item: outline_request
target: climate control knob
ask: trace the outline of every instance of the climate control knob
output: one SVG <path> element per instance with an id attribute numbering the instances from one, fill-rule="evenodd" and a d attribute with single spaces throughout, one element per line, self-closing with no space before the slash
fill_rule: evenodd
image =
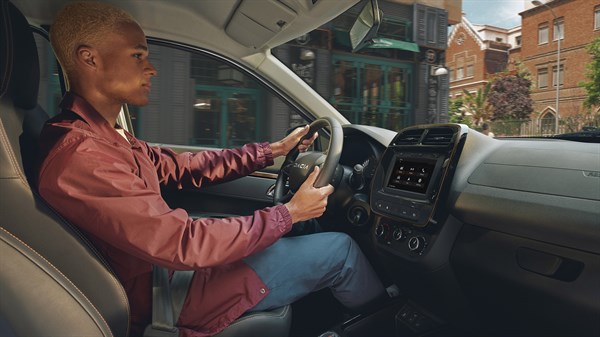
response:
<path id="1" fill-rule="evenodd" d="M 404 234 L 402 229 L 400 228 L 396 228 L 392 234 L 393 239 L 397 241 L 398 241 L 404 238 Z"/>
<path id="2" fill-rule="evenodd" d="M 383 237 L 385 233 L 385 226 L 381 224 L 380 224 L 376 227 L 375 232 L 376 236 L 379 237 Z"/>
<path id="3" fill-rule="evenodd" d="M 411 252 L 419 253 L 422 252 L 426 244 L 426 239 L 422 236 L 412 236 L 408 241 L 408 247 Z"/>

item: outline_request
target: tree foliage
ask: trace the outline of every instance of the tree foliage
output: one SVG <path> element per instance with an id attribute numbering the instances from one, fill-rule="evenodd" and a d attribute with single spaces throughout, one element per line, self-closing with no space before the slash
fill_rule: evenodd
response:
<path id="1" fill-rule="evenodd" d="M 515 69 L 514 73 L 519 77 L 529 80 L 533 82 L 533 77 L 530 71 L 529 70 L 522 61 L 518 60 L 515 63 Z"/>
<path id="2" fill-rule="evenodd" d="M 464 124 L 471 127 L 472 122 L 470 116 L 467 116 L 464 108 L 463 101 L 462 97 L 457 97 L 450 100 L 449 113 L 449 121 L 452 123 L 457 123 Z"/>
<path id="3" fill-rule="evenodd" d="M 523 119 L 528 119 L 533 109 L 533 102 L 530 96 L 531 80 L 517 75 L 504 75 L 496 78 L 493 82 L 487 98 L 489 103 L 493 108 L 492 120 Z"/>
<path id="4" fill-rule="evenodd" d="M 580 85 L 585 88 L 587 92 L 587 96 L 584 101 L 584 106 L 588 108 L 600 105 L 600 37 L 593 40 L 587 47 L 587 52 L 592 56 L 591 62 L 586 65 L 587 68 L 586 77 L 590 79 L 590 81 L 585 82 Z"/>
<path id="5" fill-rule="evenodd" d="M 484 122 L 490 120 L 492 116 L 492 112 L 490 107 L 488 103 L 488 96 L 491 86 L 488 82 L 483 88 L 479 88 L 475 93 L 470 92 L 466 90 L 463 90 L 464 97 L 463 100 L 463 108 L 466 114 L 471 116 L 472 120 L 475 124 L 477 126 L 481 125 Z"/>

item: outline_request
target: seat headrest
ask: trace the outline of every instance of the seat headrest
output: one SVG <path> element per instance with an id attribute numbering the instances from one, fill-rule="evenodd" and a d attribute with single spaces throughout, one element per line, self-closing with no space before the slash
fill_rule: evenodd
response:
<path id="1" fill-rule="evenodd" d="M 0 38 L 2 58 L 0 61 L 0 66 L 2 70 L 2 78 L 0 84 L 0 96 L 7 94 L 11 96 L 15 106 L 25 109 L 31 109 L 36 107 L 39 87 L 40 73 L 37 47 L 30 27 L 26 19 L 20 11 L 9 1 L 1 1 L 2 31 Z"/>

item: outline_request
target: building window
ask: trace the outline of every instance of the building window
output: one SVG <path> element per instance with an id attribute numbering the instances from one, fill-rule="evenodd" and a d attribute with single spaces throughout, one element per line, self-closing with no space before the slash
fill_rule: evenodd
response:
<path id="1" fill-rule="evenodd" d="M 521 36 L 517 36 L 515 39 L 515 42 L 517 46 L 521 46 L 521 42 L 522 38 Z"/>
<path id="2" fill-rule="evenodd" d="M 503 39 L 498 37 L 494 40 L 496 40 L 496 42 L 503 42 Z"/>
<path id="3" fill-rule="evenodd" d="M 424 47 L 429 47 L 439 49 L 447 49 L 447 37 L 448 15 L 446 10 L 439 8 L 430 7 L 425 5 L 419 4 L 415 2 L 414 13 L 414 42 Z"/>
<path id="4" fill-rule="evenodd" d="M 538 70 L 538 77 L 537 75 L 538 88 L 543 89 L 541 88 L 546 88 L 548 85 L 548 69 L 546 68 L 541 68 L 539 69 Z"/>
<path id="5" fill-rule="evenodd" d="M 545 22 L 544 24 L 540 25 L 538 29 L 538 44 L 543 44 L 548 43 L 548 26 Z"/>
<path id="6" fill-rule="evenodd" d="M 564 66 L 562 65 L 560 65 L 560 71 L 559 75 L 560 85 L 563 85 L 564 83 Z M 553 87 L 556 87 L 557 80 L 557 76 L 556 71 L 557 67 L 555 66 L 551 69 L 553 69 Z"/>
<path id="7" fill-rule="evenodd" d="M 412 41 L 412 33 L 411 26 L 410 22 L 395 20 L 388 19 L 384 19 L 378 31 L 378 36 L 384 37 L 406 41 Z"/>
<path id="8" fill-rule="evenodd" d="M 466 70 L 466 77 L 473 77 L 474 73 L 473 69 L 473 65 L 467 65 Z"/>
<path id="9" fill-rule="evenodd" d="M 562 18 L 560 18 L 554 21 L 554 23 L 553 40 L 556 41 L 560 38 L 561 40 L 564 39 L 564 19 Z"/>
<path id="10" fill-rule="evenodd" d="M 554 134 L 556 119 L 554 112 L 554 111 L 550 110 L 548 110 L 540 117 L 540 121 L 541 133 L 544 135 L 549 135 Z"/>
<path id="11" fill-rule="evenodd" d="M 463 79 L 464 77 L 464 68 L 462 67 L 458 68 L 457 67 L 456 75 L 456 79 L 459 80 Z"/>
<path id="12" fill-rule="evenodd" d="M 600 28 L 600 6 L 596 6 L 595 8 L 594 17 L 594 30 L 599 30 Z"/>
<path id="13" fill-rule="evenodd" d="M 437 15 L 435 12 L 431 12 L 427 14 L 427 42 L 430 43 L 436 43 L 437 41 Z"/>

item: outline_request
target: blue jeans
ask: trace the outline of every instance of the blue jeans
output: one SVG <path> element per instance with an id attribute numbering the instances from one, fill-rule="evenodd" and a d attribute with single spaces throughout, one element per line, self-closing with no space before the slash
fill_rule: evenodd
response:
<path id="1" fill-rule="evenodd" d="M 289 304 L 315 291 L 329 287 L 335 298 L 348 308 L 356 309 L 376 299 L 385 293 L 384 287 L 356 242 L 346 234 L 329 232 L 291 237 L 284 237 L 263 251 L 248 257 L 244 260 L 257 274 L 270 290 L 269 294 L 250 311 L 263 311 Z"/>

